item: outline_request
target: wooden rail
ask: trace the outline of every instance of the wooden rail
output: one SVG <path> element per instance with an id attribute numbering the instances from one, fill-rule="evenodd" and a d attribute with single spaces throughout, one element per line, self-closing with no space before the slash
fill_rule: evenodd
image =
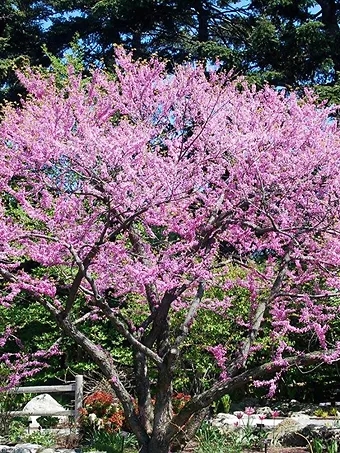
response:
<path id="1" fill-rule="evenodd" d="M 73 384 L 64 385 L 46 386 L 36 386 L 18 387 L 13 390 L 13 392 L 17 394 L 32 393 L 55 393 L 74 392 L 75 390 L 75 383 L 71 383 Z"/>
<path id="2" fill-rule="evenodd" d="M 46 411 L 42 410 L 38 411 L 25 411 L 21 410 L 23 411 L 11 411 L 10 414 L 16 416 L 74 416 L 76 411 L 72 410 L 54 411 Z"/>
<path id="3" fill-rule="evenodd" d="M 31 412 L 32 411 L 12 411 L 11 414 L 21 416 L 21 415 L 34 416 L 45 416 L 49 415 L 54 416 L 65 416 L 74 415 L 76 421 L 79 419 L 83 401 L 83 375 L 76 375 L 74 383 L 64 385 L 36 386 L 18 387 L 12 390 L 13 393 L 23 394 L 26 393 L 33 393 L 37 394 L 48 393 L 61 393 L 74 392 L 75 396 L 75 403 L 74 410 L 67 410 L 51 412 L 52 411 L 43 411 L 43 410 Z"/>

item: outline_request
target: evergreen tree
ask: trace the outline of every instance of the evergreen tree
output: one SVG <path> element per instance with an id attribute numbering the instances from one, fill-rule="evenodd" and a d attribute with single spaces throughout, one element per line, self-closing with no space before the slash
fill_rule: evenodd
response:
<path id="1" fill-rule="evenodd" d="M 13 99 L 19 89 L 14 72 L 16 68 L 25 66 L 29 64 L 36 64 L 44 62 L 44 55 L 41 47 L 44 42 L 44 25 L 51 12 L 50 8 L 43 2 L 32 2 L 28 0 L 3 0 L 0 5 L 0 100 L 6 99 Z"/>
<path id="2" fill-rule="evenodd" d="M 25 0 L 6 0 L 0 8 L 0 80 L 2 95 L 11 98 L 16 87 L 13 68 L 27 63 L 48 65 L 49 61 L 41 49 L 44 42 L 51 54 L 60 57 L 69 49 L 70 43 L 76 35 L 84 50 L 84 64 L 105 64 L 109 69 L 113 63 L 114 44 L 122 44 L 129 49 L 134 49 L 134 57 L 147 58 L 154 53 L 169 59 L 169 65 L 189 59 L 208 59 L 212 61 L 218 56 L 225 70 L 233 68 L 238 73 L 245 74 L 260 86 L 266 83 L 290 87 L 313 86 L 325 97 L 338 101 L 339 97 L 338 75 L 340 68 L 340 37 L 339 26 L 340 2 L 336 0 L 251 0 L 241 2 L 228 0 L 43 0 L 36 2 Z"/>
<path id="3" fill-rule="evenodd" d="M 74 33 L 78 33 L 84 43 L 87 50 L 87 57 L 89 61 L 104 59 L 106 63 L 111 61 L 113 53 L 113 44 L 124 44 L 127 48 L 135 49 L 135 56 L 147 56 L 155 52 L 176 61 L 181 61 L 189 57 L 194 58 L 209 56 L 214 58 L 219 54 L 232 65 L 239 65 L 239 59 L 237 55 L 240 44 L 244 45 L 244 40 L 246 33 L 240 13 L 241 9 L 235 7 L 235 2 L 230 1 L 202 0 L 162 0 L 158 1 L 152 0 L 79 0 L 71 1 L 50 0 L 49 4 L 57 13 L 52 22 L 49 37 L 49 48 L 56 53 L 60 52 L 71 39 Z"/>
<path id="4" fill-rule="evenodd" d="M 328 85 L 337 83 L 340 66 L 340 37 L 338 19 L 340 8 L 340 2 L 333 0 L 321 0 L 317 1 L 305 0 L 265 0 L 252 0 L 250 7 L 252 18 L 252 23 L 250 44 L 247 50 L 248 60 L 253 58 L 261 75 L 268 78 L 271 82 L 285 85 L 296 86 L 308 84 L 313 85 Z"/>

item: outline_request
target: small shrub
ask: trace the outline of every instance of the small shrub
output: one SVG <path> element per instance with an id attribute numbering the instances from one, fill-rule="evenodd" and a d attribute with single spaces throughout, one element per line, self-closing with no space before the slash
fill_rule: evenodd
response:
<path id="1" fill-rule="evenodd" d="M 90 444 L 90 448 L 99 451 L 104 451 L 108 453 L 122 453 L 125 448 L 133 447 L 137 447 L 137 441 L 134 435 L 129 433 L 121 434 L 123 433 L 100 431 L 94 431 Z"/>
<path id="2" fill-rule="evenodd" d="M 220 399 L 221 403 L 221 404 L 225 413 L 229 413 L 230 411 L 231 403 L 231 399 L 230 395 L 226 394 Z"/>
<path id="3" fill-rule="evenodd" d="M 122 429 L 130 431 L 129 427 L 126 422 L 122 407 L 117 398 L 112 393 L 101 390 L 94 392 L 85 398 L 84 402 L 84 406 L 81 411 L 80 424 L 80 429 L 84 438 L 89 438 L 96 431 L 102 430 L 109 433 L 117 432 Z M 178 413 L 191 398 L 190 395 L 182 393 L 173 394 L 172 403 L 174 413 Z M 138 411 L 137 402 L 135 402 L 135 410 Z"/>
<path id="4" fill-rule="evenodd" d="M 230 395 L 226 394 L 216 403 L 216 413 L 222 412 L 225 413 L 230 413 L 231 401 Z"/>
<path id="5" fill-rule="evenodd" d="M 191 396 L 183 393 L 177 393 L 173 395 L 172 400 L 172 404 L 174 413 L 178 413 L 186 404 L 191 398 Z"/>
<path id="6" fill-rule="evenodd" d="M 28 417 L 16 417 L 11 419 L 8 428 L 7 436 L 4 438 L 6 439 L 8 443 L 13 444 L 18 443 L 27 433 L 28 421 Z"/>
<path id="7" fill-rule="evenodd" d="M 317 417 L 325 418 L 328 417 L 328 412 L 322 409 L 317 409 L 314 411 L 314 415 Z"/>
<path id="8" fill-rule="evenodd" d="M 56 443 L 56 441 L 55 436 L 51 433 L 46 431 L 40 432 L 41 431 L 37 431 L 30 434 L 28 434 L 24 435 L 20 440 L 24 442 L 38 444 L 44 447 L 53 447 Z"/>
<path id="9" fill-rule="evenodd" d="M 109 433 L 116 432 L 122 428 L 125 418 L 120 404 L 113 394 L 105 391 L 95 391 L 84 400 L 84 407 L 81 411 L 80 426 L 81 432 L 85 439 L 89 438 L 97 431 L 102 430 Z"/>
<path id="10" fill-rule="evenodd" d="M 335 418 L 338 414 L 338 412 L 336 407 L 332 407 L 329 411 L 329 415 L 331 416 L 335 416 Z"/>
<path id="11" fill-rule="evenodd" d="M 38 417 L 37 422 L 40 424 L 42 428 L 47 429 L 55 428 L 58 424 L 59 423 L 59 419 L 57 417 L 49 416 L 40 416 L 42 417 Z"/>

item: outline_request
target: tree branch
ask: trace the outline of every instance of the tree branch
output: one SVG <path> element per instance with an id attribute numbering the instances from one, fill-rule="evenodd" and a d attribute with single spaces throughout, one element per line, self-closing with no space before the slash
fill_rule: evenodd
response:
<path id="1" fill-rule="evenodd" d="M 172 421 L 167 433 L 167 438 L 172 439 L 179 431 L 183 429 L 186 424 L 195 413 L 200 411 L 222 397 L 226 394 L 243 387 L 248 384 L 251 380 L 258 379 L 281 370 L 283 366 L 273 362 L 269 362 L 253 369 L 247 370 L 242 373 L 227 380 L 217 382 L 208 390 L 192 398 L 178 414 L 173 417 Z M 322 350 L 311 353 L 285 358 L 285 370 L 297 366 L 308 366 L 322 361 L 326 351 Z M 340 351 L 334 350 L 328 350 L 328 355 Z M 333 361 L 339 361 L 340 357 Z"/>
<path id="2" fill-rule="evenodd" d="M 196 315 L 199 306 L 202 300 L 204 294 L 205 286 L 205 282 L 199 282 L 197 292 L 188 311 L 187 315 L 183 323 L 180 328 L 181 333 L 177 337 L 174 343 L 174 347 L 177 349 L 184 340 L 189 333 L 189 329 Z"/>
<path id="3" fill-rule="evenodd" d="M 140 342 L 132 334 L 125 326 L 123 322 L 118 319 L 111 308 L 104 299 L 100 295 L 95 282 L 93 278 L 88 274 L 88 269 L 84 266 L 84 262 L 80 258 L 78 254 L 75 250 L 71 244 L 69 248 L 79 268 L 79 270 L 90 285 L 92 290 L 96 305 L 100 308 L 110 321 L 117 330 L 119 332 L 129 341 L 131 345 L 141 352 L 145 354 L 158 365 L 162 364 L 162 359 L 155 353 L 150 349 Z"/>
<path id="4" fill-rule="evenodd" d="M 236 357 L 233 361 L 233 364 L 228 367 L 227 371 L 230 376 L 234 375 L 240 367 L 242 368 L 245 366 L 250 349 L 256 339 L 261 327 L 264 318 L 265 310 L 272 300 L 276 297 L 278 292 L 282 285 L 290 260 L 290 253 L 288 252 L 283 256 L 283 261 L 281 265 L 277 276 L 272 286 L 269 297 L 265 301 L 260 301 L 256 309 L 252 322 L 251 329 L 248 336 L 244 341 Z"/>
<path id="5" fill-rule="evenodd" d="M 0 267 L 0 274 L 3 278 L 6 281 L 11 282 L 13 283 L 17 281 L 17 279 L 14 274 L 5 269 Z"/>
<path id="6" fill-rule="evenodd" d="M 139 341 L 126 327 L 123 322 L 118 319 L 109 305 L 102 299 L 97 299 L 97 305 L 117 330 L 119 332 L 127 339 L 132 346 L 145 355 L 158 365 L 162 365 L 162 359 L 154 352 L 146 346 Z"/>

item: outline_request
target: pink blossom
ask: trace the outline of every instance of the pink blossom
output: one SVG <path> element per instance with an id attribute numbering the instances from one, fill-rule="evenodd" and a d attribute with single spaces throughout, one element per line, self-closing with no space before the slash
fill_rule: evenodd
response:
<path id="1" fill-rule="evenodd" d="M 211 347 L 207 347 L 207 350 L 212 353 L 218 365 L 222 371 L 222 372 L 220 376 L 222 380 L 226 380 L 228 377 L 225 366 L 225 363 L 227 359 L 226 353 L 227 354 L 226 350 L 223 346 L 223 345 L 220 344 L 214 347 L 210 346 Z"/>
<path id="2" fill-rule="evenodd" d="M 257 363 L 265 359 L 261 349 L 263 332 L 269 332 L 270 354 L 267 377 L 254 379 L 254 386 L 268 388 L 268 395 L 273 396 L 284 372 L 295 362 L 307 356 L 313 361 L 331 363 L 340 359 L 340 344 L 333 341 L 332 327 L 340 311 L 336 303 L 340 287 L 340 278 L 336 271 L 340 266 L 339 212 L 340 192 L 340 131 L 337 122 L 329 119 L 334 110 L 319 104 L 309 95 L 302 99 L 295 93 L 286 94 L 266 86 L 258 91 L 239 79 L 231 80 L 223 73 L 206 72 L 201 64 L 176 66 L 169 76 L 165 63 L 153 58 L 148 62 L 136 61 L 122 49 L 117 49 L 114 79 L 101 70 L 94 70 L 84 81 L 71 67 L 61 89 L 57 80 L 30 69 L 17 75 L 29 94 L 20 106 L 7 104 L 2 111 L 0 127 L 0 303 L 6 310 L 23 301 L 42 306 L 67 334 L 79 342 L 107 374 L 115 376 L 111 382 L 118 390 L 126 412 L 130 414 L 128 382 L 137 382 L 138 376 L 125 376 L 118 381 L 112 343 L 107 348 L 85 341 L 81 323 L 89 319 L 94 323 L 108 323 L 131 349 L 141 355 L 152 375 L 144 378 L 153 385 L 159 377 L 170 389 L 172 376 L 154 376 L 166 369 L 175 370 L 183 353 L 191 343 L 189 337 L 199 314 L 213 313 L 217 322 L 225 323 L 233 335 L 210 345 L 211 326 L 203 324 L 200 342 L 220 369 L 219 381 L 212 387 L 216 398 L 244 371 L 251 378 L 250 357 Z M 1 354 L 0 360 L 12 373 L 7 386 L 13 386 L 44 368 L 51 353 L 42 351 L 25 354 L 9 325 L 0 339 L 2 349 L 12 340 L 18 352 Z M 17 213 L 7 207 L 10 199 Z M 255 409 L 247 408 L 245 413 L 250 416 Z M 33 271 L 26 263 L 35 263 Z"/>

